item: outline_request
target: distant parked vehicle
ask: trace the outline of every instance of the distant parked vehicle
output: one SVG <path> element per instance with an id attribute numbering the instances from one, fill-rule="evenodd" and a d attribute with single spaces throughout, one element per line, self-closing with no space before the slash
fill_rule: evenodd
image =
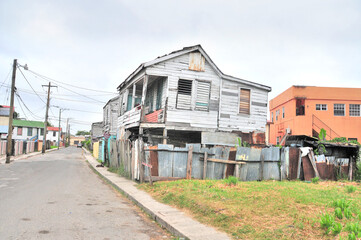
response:
<path id="1" fill-rule="evenodd" d="M 82 143 L 80 141 L 77 145 L 77 148 L 81 148 L 82 147 Z"/>

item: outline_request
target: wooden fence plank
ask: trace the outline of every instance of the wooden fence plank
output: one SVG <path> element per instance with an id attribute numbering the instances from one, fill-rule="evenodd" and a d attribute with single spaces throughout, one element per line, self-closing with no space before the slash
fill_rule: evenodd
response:
<path id="1" fill-rule="evenodd" d="M 187 167 L 186 175 L 186 179 L 191 179 L 192 173 L 192 166 L 193 150 L 193 146 L 191 146 L 193 145 L 189 146 L 188 152 Z"/>
<path id="2" fill-rule="evenodd" d="M 204 158 L 203 173 L 203 179 L 206 179 L 207 173 L 207 162 L 208 154 L 206 151 L 204 154 Z"/>

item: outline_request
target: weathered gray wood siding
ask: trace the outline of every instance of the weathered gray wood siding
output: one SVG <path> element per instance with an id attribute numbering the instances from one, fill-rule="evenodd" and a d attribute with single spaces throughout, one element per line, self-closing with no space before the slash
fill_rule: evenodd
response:
<path id="1" fill-rule="evenodd" d="M 217 129 L 217 124 L 219 101 L 220 78 L 206 60 L 204 71 L 195 71 L 189 70 L 189 54 L 185 54 L 175 58 L 150 66 L 146 70 L 146 74 L 151 75 L 168 76 L 168 81 L 166 81 L 168 88 L 167 90 L 162 92 L 168 97 L 168 103 L 166 123 L 168 125 L 172 125 L 187 128 L 209 128 Z M 177 109 L 177 102 L 178 80 L 181 79 L 193 80 L 191 110 Z M 209 81 L 211 84 L 211 89 L 209 105 L 209 110 L 205 111 L 195 110 L 196 90 L 195 81 L 199 81 Z"/>
<path id="2" fill-rule="evenodd" d="M 264 90 L 247 85 L 239 82 L 222 79 L 221 103 L 219 125 L 219 130 L 224 131 L 229 131 L 236 130 L 244 132 L 259 131 L 265 131 L 265 127 L 267 119 L 267 112 L 268 92 Z M 239 114 L 239 102 L 240 88 L 250 89 L 250 114 Z"/>

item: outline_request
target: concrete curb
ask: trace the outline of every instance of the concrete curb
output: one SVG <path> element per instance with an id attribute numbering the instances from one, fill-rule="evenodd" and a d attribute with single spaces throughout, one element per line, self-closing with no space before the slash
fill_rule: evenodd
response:
<path id="1" fill-rule="evenodd" d="M 83 149 L 85 152 L 84 157 L 87 161 L 92 169 L 106 181 L 116 189 L 122 193 L 153 218 L 157 222 L 164 227 L 175 236 L 193 240 L 222 240 L 231 239 L 224 233 L 220 232 L 213 228 L 200 223 L 190 217 L 185 215 L 182 211 L 156 201 L 147 193 L 136 188 L 136 183 L 120 176 L 114 173 L 109 172 L 106 167 L 102 168 L 97 168 L 98 163 L 94 157 L 84 148 Z"/>

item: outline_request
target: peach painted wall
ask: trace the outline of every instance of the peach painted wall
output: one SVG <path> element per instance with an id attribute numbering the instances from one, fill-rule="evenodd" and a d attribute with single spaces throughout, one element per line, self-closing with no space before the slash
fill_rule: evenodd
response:
<path id="1" fill-rule="evenodd" d="M 326 128 L 326 126 L 330 127 L 333 131 L 342 137 L 351 138 L 356 138 L 361 142 L 361 116 L 350 116 L 349 111 L 349 104 L 361 104 L 361 88 L 340 88 L 318 87 L 301 87 L 293 86 L 288 89 L 270 101 L 270 116 L 274 116 L 273 122 L 270 126 L 270 144 L 276 144 L 277 136 L 282 138 L 287 128 L 290 127 L 292 135 L 305 135 L 312 136 L 313 120 L 312 122 L 313 114 L 325 124 L 320 124 L 319 120 L 315 119 L 315 123 L 326 129 L 328 136 L 332 132 Z M 305 116 L 296 116 L 296 98 L 305 98 Z M 334 116 L 334 104 L 345 104 L 345 116 Z M 316 104 L 327 104 L 327 111 L 322 111 L 316 110 Z M 275 117 L 276 110 L 280 110 L 280 115 L 276 121 Z M 282 117 L 282 108 L 285 107 L 285 118 Z M 337 137 L 334 134 L 332 138 Z"/>

